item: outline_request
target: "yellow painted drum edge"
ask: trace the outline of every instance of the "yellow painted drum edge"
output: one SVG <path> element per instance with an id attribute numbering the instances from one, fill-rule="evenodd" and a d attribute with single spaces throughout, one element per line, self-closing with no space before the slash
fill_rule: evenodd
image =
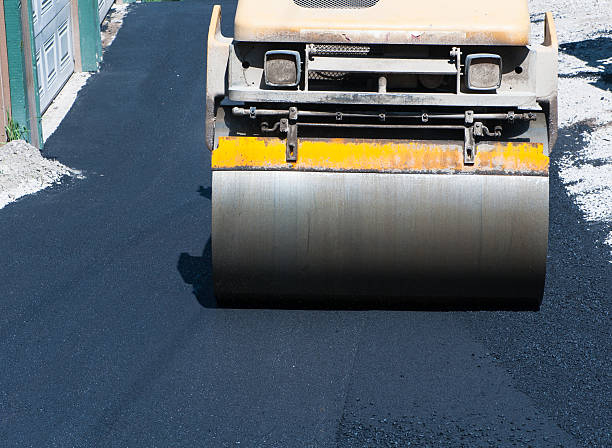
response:
<path id="1" fill-rule="evenodd" d="M 359 140 L 339 139 L 300 139 L 298 147 L 298 161 L 292 163 L 286 161 L 285 141 L 277 138 L 249 137 L 231 137 L 219 137 L 219 144 L 212 154 L 211 164 L 213 170 L 277 170 L 300 171 L 364 172 L 466 174 L 494 174 L 548 176 L 549 158 L 544 152 L 544 145 L 540 143 L 491 142 L 478 144 L 475 162 L 472 166 L 464 164 L 462 144 L 453 143 L 442 143 L 427 141 Z"/>

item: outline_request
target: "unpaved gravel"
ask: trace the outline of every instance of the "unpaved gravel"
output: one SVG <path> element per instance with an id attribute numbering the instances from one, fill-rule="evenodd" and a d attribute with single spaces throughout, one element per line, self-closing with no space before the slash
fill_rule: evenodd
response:
<path id="1" fill-rule="evenodd" d="M 600 35 L 601 31 L 612 29 L 612 0 L 529 0 L 529 7 L 532 23 L 532 39 L 536 38 L 535 42 L 540 42 L 543 35 L 543 22 L 545 12 L 551 11 L 554 15 L 558 36 L 561 43 L 578 41 L 591 38 Z"/>
<path id="2" fill-rule="evenodd" d="M 42 117 L 43 138 L 46 142 L 57 129 L 71 108 L 80 90 L 84 87 L 91 75 L 92 74 L 88 72 L 75 73 L 71 76 L 57 96 L 50 105 Z"/>
<path id="3" fill-rule="evenodd" d="M 559 176 L 569 195 L 578 206 L 588 222 L 603 226 L 608 236 L 595 244 L 612 246 L 612 0 L 589 0 L 585 1 L 567 0 L 530 0 L 530 7 L 532 22 L 532 43 L 542 41 L 544 11 L 552 11 L 555 18 L 560 45 L 559 58 L 559 115 L 560 135 L 573 139 L 573 133 L 580 129 L 580 137 L 584 144 L 577 150 L 572 147 L 565 151 L 558 160 Z M 608 259 L 612 264 L 612 250 Z"/>
<path id="4" fill-rule="evenodd" d="M 16 140 L 0 147 L 0 209 L 23 196 L 37 192 L 59 182 L 63 177 L 68 176 L 82 177 L 81 173 L 66 166 L 55 160 L 44 158 L 38 149 L 22 140 Z"/>
<path id="5" fill-rule="evenodd" d="M 115 3 L 103 23 L 101 35 L 103 51 L 104 53 L 112 45 L 123 23 L 123 21 L 129 10 L 129 3 L 119 4 Z"/>

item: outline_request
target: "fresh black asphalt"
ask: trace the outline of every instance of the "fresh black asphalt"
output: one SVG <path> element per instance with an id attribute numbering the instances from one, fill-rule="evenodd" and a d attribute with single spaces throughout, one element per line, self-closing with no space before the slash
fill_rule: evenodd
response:
<path id="1" fill-rule="evenodd" d="M 188 1 L 133 5 L 117 38 L 106 54 L 102 69 L 89 80 L 64 122 L 46 144 L 45 154 L 84 172 L 85 179 L 71 181 L 26 198 L 0 210 L 0 446 L 337 447 L 611 446 L 612 361 L 610 314 L 612 275 L 602 229 L 585 223 L 559 182 L 556 165 L 561 155 L 582 145 L 575 129 L 563 130 L 553 160 L 551 180 L 551 232 L 546 295 L 541 310 L 496 311 L 376 309 L 320 307 L 286 309 L 267 306 L 218 308 L 210 291 L 210 156 L 204 145 L 204 47 L 211 7 L 209 2 Z M 230 34 L 233 2 L 227 1 L 224 17 L 226 34 Z"/>

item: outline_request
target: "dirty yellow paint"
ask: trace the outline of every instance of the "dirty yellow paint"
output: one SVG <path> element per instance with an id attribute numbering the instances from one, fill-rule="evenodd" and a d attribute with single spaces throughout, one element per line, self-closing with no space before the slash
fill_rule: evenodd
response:
<path id="1" fill-rule="evenodd" d="M 405 0 L 382 0 L 370 8 L 302 8 L 292 0 L 239 0 L 235 17 L 235 39 L 241 41 L 332 43 L 430 44 L 475 45 L 529 45 L 530 21 L 527 1 L 487 0 L 429 0 L 425 2 L 409 2 Z"/>
<path id="2" fill-rule="evenodd" d="M 488 174 L 548 175 L 549 157 L 543 153 L 543 145 L 539 143 L 516 143 L 500 142 L 478 145 L 475 163 L 471 165 L 465 165 L 463 159 L 463 146 L 459 144 L 412 141 L 323 139 L 300 139 L 298 146 L 298 161 L 293 163 L 286 162 L 286 146 L 284 141 L 277 138 L 243 137 L 220 137 L 218 147 L 212 152 L 212 170 L 245 169 L 271 170 L 326 171 L 359 171 L 404 173 L 481 173 Z"/>

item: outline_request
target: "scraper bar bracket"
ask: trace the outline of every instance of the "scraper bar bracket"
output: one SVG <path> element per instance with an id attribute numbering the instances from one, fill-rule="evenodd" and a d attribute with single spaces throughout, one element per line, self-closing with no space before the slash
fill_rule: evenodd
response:
<path id="1" fill-rule="evenodd" d="M 497 126 L 496 125 L 492 133 L 481 121 L 474 122 L 474 115 L 473 111 L 465 111 L 465 118 L 464 143 L 464 165 L 473 165 L 475 161 L 477 149 L 476 141 L 476 137 L 481 137 L 485 136 L 494 137 L 500 137 L 502 133 L 502 126 Z M 513 113 L 509 113 L 509 121 L 513 122 L 515 116 Z"/>
<path id="2" fill-rule="evenodd" d="M 298 146 L 298 126 L 297 122 L 298 114 L 298 109 L 292 106 L 289 110 L 289 117 L 280 119 L 280 132 L 286 134 L 286 162 L 297 162 Z"/>

